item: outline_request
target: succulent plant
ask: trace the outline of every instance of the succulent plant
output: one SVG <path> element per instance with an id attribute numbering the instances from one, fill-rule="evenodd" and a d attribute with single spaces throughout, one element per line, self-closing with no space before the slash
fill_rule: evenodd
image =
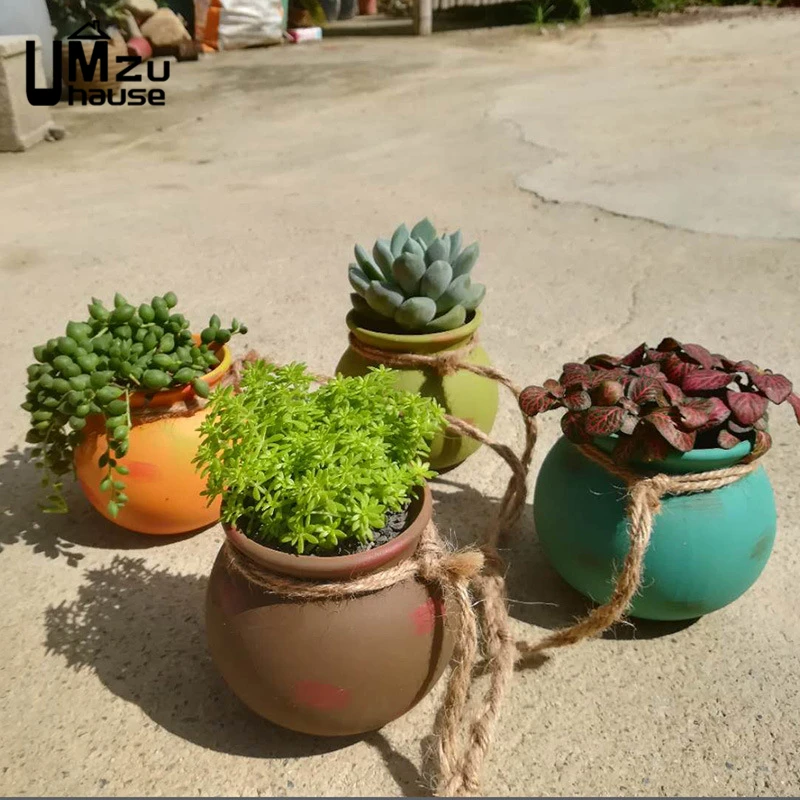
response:
<path id="1" fill-rule="evenodd" d="M 375 242 L 371 256 L 360 244 L 355 247 L 356 262 L 349 265 L 349 280 L 355 292 L 351 296 L 354 309 L 367 320 L 377 321 L 408 333 L 433 333 L 454 329 L 464 324 L 469 314 L 479 306 L 485 294 L 485 285 L 471 282 L 470 274 L 479 256 L 478 244 L 474 243 L 463 249 L 461 231 L 438 236 L 435 228 L 426 217 L 409 230 L 404 223 L 399 226 L 389 240 L 381 238 Z"/>
<path id="2" fill-rule="evenodd" d="M 559 407 L 567 410 L 560 424 L 567 439 L 580 444 L 590 442 L 594 437 L 615 435 L 620 439 L 612 455 L 618 463 L 660 460 L 671 452 L 714 447 L 729 449 L 744 441 L 750 441 L 754 458 L 770 449 L 773 440 L 767 430 L 767 404 L 789 402 L 800 425 L 800 397 L 792 392 L 792 384 L 785 376 L 761 369 L 749 361 L 735 361 L 711 352 L 697 344 L 683 344 L 672 338 L 666 338 L 654 349 L 643 343 L 624 358 L 601 355 L 592 356 L 583 363 L 565 363 L 560 379 L 546 381 L 543 386 L 529 386 L 520 395 L 520 407 L 529 417 Z"/>

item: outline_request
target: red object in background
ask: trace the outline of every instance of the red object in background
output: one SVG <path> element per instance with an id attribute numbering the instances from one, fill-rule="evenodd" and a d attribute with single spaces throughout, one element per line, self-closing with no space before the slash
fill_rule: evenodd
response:
<path id="1" fill-rule="evenodd" d="M 135 37 L 137 38 L 132 38 L 127 42 L 128 54 L 132 56 L 139 56 L 143 62 L 151 58 L 153 54 L 152 48 L 148 40 L 142 37 Z"/>
<path id="2" fill-rule="evenodd" d="M 377 0 L 359 0 L 359 15 L 373 15 L 377 14 Z"/>

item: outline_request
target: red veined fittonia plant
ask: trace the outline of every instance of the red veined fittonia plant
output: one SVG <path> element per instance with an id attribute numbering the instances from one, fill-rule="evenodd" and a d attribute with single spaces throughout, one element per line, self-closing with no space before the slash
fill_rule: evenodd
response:
<path id="1" fill-rule="evenodd" d="M 749 361 L 734 361 L 696 344 L 684 344 L 666 337 L 655 349 L 642 344 L 623 358 L 604 355 L 593 356 L 582 363 L 565 363 L 560 379 L 546 381 L 543 386 L 529 386 L 520 395 L 520 407 L 528 416 L 559 408 L 567 409 L 561 423 L 565 436 L 575 443 L 586 444 L 596 437 L 617 435 L 620 440 L 612 455 L 619 462 L 658 460 L 675 451 L 684 452 L 699 448 L 731 448 L 746 440 L 751 440 L 753 457 L 763 455 L 772 444 L 767 428 L 768 403 L 790 402 L 800 425 L 800 397 L 792 392 L 792 384 L 785 376 L 761 369 Z"/>

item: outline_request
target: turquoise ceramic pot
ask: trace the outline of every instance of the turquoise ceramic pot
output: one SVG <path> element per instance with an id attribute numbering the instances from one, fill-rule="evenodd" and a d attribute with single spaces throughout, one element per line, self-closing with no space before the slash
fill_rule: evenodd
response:
<path id="1" fill-rule="evenodd" d="M 757 579 L 771 554 L 776 531 L 776 513 L 772 488 L 763 466 L 730 486 L 704 493 L 663 498 L 646 557 L 643 583 L 630 612 L 632 616 L 657 620 L 692 619 L 724 607 L 742 595 Z M 547 455 L 537 479 L 534 501 L 535 525 L 542 548 L 554 568 L 574 588 L 601 604 L 610 598 L 615 574 L 629 548 L 625 510 L 625 491 L 621 481 L 584 456 L 576 446 L 562 437 Z M 746 442 L 730 450 L 712 449 L 672 455 L 655 464 L 656 471 L 675 474 L 699 472 L 731 466 L 749 454 L 750 444 Z M 595 441 L 606 453 L 614 449 L 613 439 Z"/>

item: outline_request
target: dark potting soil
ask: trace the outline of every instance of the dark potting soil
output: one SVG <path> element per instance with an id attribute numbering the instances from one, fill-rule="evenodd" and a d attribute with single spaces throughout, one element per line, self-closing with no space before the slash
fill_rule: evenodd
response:
<path id="1" fill-rule="evenodd" d="M 396 512 L 387 511 L 385 525 L 379 530 L 373 529 L 373 540 L 365 543 L 355 540 L 340 543 L 339 547 L 333 550 L 319 550 L 315 548 L 307 549 L 303 555 L 308 555 L 324 557 L 351 555 L 369 550 L 387 543 L 401 534 L 407 528 L 409 503 L 406 507 Z M 271 548 L 296 555 L 296 551 L 289 547 L 285 547 L 271 543 L 262 542 L 258 543 Z"/>

